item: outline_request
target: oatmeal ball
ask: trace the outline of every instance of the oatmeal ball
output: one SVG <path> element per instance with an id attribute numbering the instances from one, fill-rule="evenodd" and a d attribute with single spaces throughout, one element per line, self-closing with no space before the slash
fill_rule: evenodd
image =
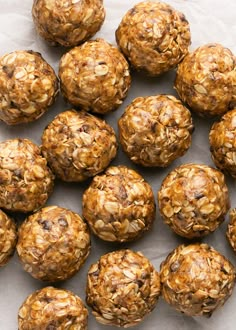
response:
<path id="1" fill-rule="evenodd" d="M 94 234 L 107 241 L 118 242 L 125 242 L 135 240 L 145 232 L 149 230 L 155 217 L 155 202 L 153 193 L 150 185 L 135 171 L 124 166 L 115 166 L 107 169 L 104 174 L 96 176 L 87 190 L 83 193 L 83 215 Z"/>
<path id="2" fill-rule="evenodd" d="M 217 229 L 220 224 L 224 221 L 224 217 L 228 211 L 230 204 L 228 191 L 223 174 L 219 171 L 206 165 L 192 164 L 191 163 L 180 166 L 168 174 L 164 180 L 158 193 L 158 199 L 160 212 L 166 224 L 177 234 L 186 238 L 190 239 L 207 235 Z"/>
<path id="3" fill-rule="evenodd" d="M 236 251 L 236 208 L 235 208 L 231 210 L 229 214 L 230 218 L 230 221 L 227 228 L 226 236 L 230 244 L 234 251 L 235 253 Z"/>
<path id="4" fill-rule="evenodd" d="M 226 48 L 219 44 L 208 44 L 198 48 L 193 52 L 187 55 L 181 63 L 179 64 L 176 76 L 175 87 L 182 101 L 189 105 L 189 107 L 201 116 L 215 116 L 222 115 L 229 110 L 236 106 L 236 58 L 228 48 Z"/>
<path id="5" fill-rule="evenodd" d="M 120 250 L 103 255 L 98 262 L 91 266 L 88 273 L 87 284 L 87 304 L 92 308 L 92 312 L 98 322 L 109 325 L 121 327 L 128 327 L 133 326 L 141 322 L 145 316 L 151 312 L 156 306 L 160 293 L 160 278 L 150 261 L 141 254 L 130 250 Z"/>
<path id="6" fill-rule="evenodd" d="M 214 123 L 210 131 L 209 135 L 211 155 L 214 162 L 217 167 L 224 172 L 231 175 L 236 179 L 236 107 L 235 109 L 226 113 L 219 121 Z"/>
<path id="7" fill-rule="evenodd" d="M 231 295 L 234 287 L 235 277 L 235 270 L 231 262 L 213 248 L 206 244 L 197 243 L 189 245 L 181 245 L 172 251 L 161 265 L 160 275 L 162 287 L 162 294 L 164 299 L 177 310 L 189 316 L 210 316 L 218 308 L 222 306 Z"/>
<path id="8" fill-rule="evenodd" d="M 88 312 L 80 298 L 70 291 L 51 287 L 47 287 L 36 291 L 28 296 L 20 308 L 18 314 L 18 330 L 30 330 L 34 329 L 47 330 L 63 330 L 68 329 L 87 330 L 87 324 Z"/>
<path id="9" fill-rule="evenodd" d="M 86 112 L 82 111 L 68 110 L 58 115 L 46 128 L 42 136 L 42 153 L 47 159 L 50 166 L 59 179 L 64 181 L 73 182 L 80 182 L 103 171 L 115 157 L 117 152 L 117 145 L 115 133 L 112 127 L 102 120 Z"/>
<path id="10" fill-rule="evenodd" d="M 0 207 L 13 212 L 28 212 L 35 211 L 45 204 L 53 189 L 53 183 L 54 177 L 50 169 L 48 168 L 46 159 L 41 156 L 39 147 L 29 140 L 27 139 L 11 139 L 0 143 Z"/>
<path id="11" fill-rule="evenodd" d="M 38 34 L 52 45 L 55 46 L 59 45 L 67 47 L 72 47 L 82 43 L 92 37 L 96 32 L 100 30 L 105 18 L 105 11 L 103 5 L 103 0 L 48 0 L 34 0 L 32 11 L 33 18 Z"/>
<path id="12" fill-rule="evenodd" d="M 143 166 L 150 167 L 158 166 L 159 167 L 166 167 L 176 159 L 184 155 L 191 144 L 191 135 L 194 128 L 189 110 L 182 105 L 181 102 L 174 97 L 169 95 L 156 95 L 158 96 L 139 97 L 133 100 L 119 120 L 118 125 L 120 142 L 125 152 L 132 161 Z"/>
<path id="13" fill-rule="evenodd" d="M 86 223 L 81 219 L 79 215 L 67 209 L 56 206 L 50 206 L 42 209 L 36 213 L 30 216 L 24 221 L 19 230 L 19 237 L 17 245 L 17 252 L 25 270 L 35 278 L 44 281 L 53 282 L 65 280 L 71 278 L 83 265 L 90 251 L 90 235 Z"/>
<path id="14" fill-rule="evenodd" d="M 17 231 L 16 226 L 13 220 L 2 211 L 0 209 L 0 267 L 4 266 L 7 263 L 14 253 L 16 244 L 17 242 Z"/>
<path id="15" fill-rule="evenodd" d="M 102 39 L 97 39 L 89 41 L 78 47 L 73 48 L 62 57 L 59 67 L 59 75 L 61 83 L 61 89 L 64 96 L 72 105 L 82 108 L 87 111 L 91 111 L 96 113 L 103 114 L 116 109 L 123 101 L 126 96 L 131 83 L 128 63 L 118 49 L 113 46 Z"/>
<path id="16" fill-rule="evenodd" d="M 136 70 L 141 70 L 153 76 L 159 75 L 175 67 L 183 58 L 187 54 L 191 40 L 189 24 L 184 15 L 169 5 L 163 2 L 157 2 L 145 1 L 137 4 L 125 14 L 116 32 L 116 40 L 121 50 Z"/>
<path id="17" fill-rule="evenodd" d="M 58 92 L 58 80 L 53 69 L 43 58 L 40 53 L 32 51 L 16 51 L 5 55 L 0 58 L 0 119 L 9 125 L 13 125 L 30 122 L 35 120 L 42 116 L 53 103 Z"/>

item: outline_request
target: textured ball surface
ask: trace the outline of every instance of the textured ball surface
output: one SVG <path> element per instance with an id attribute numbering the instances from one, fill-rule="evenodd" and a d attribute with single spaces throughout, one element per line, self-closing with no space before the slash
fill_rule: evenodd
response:
<path id="1" fill-rule="evenodd" d="M 17 229 L 14 221 L 7 215 L 2 211 L 0 209 L 0 267 L 4 266 L 10 259 L 13 255 L 15 250 L 15 248 L 17 241 Z"/>

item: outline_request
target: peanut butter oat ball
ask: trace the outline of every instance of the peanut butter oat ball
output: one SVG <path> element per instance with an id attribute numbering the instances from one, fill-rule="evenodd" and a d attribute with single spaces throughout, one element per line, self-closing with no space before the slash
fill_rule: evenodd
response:
<path id="1" fill-rule="evenodd" d="M 32 11 L 33 18 L 37 31 L 41 37 L 48 41 L 51 45 L 55 46 L 59 45 L 67 47 L 72 47 L 82 43 L 92 37 L 96 32 L 100 30 L 105 18 L 105 11 L 103 5 L 103 0 L 48 0 L 34 0 Z"/>
<path id="2" fill-rule="evenodd" d="M 226 48 L 219 44 L 207 44 L 198 48 L 193 52 L 187 55 L 179 65 L 177 71 L 175 83 L 175 87 L 182 101 L 189 105 L 191 109 L 201 116 L 217 116 L 222 115 L 229 110 L 236 106 L 236 58 L 228 48 Z"/>
<path id="3" fill-rule="evenodd" d="M 42 152 L 57 177 L 64 181 L 73 182 L 80 182 L 103 171 L 115 157 L 117 152 L 117 145 L 115 133 L 112 127 L 102 120 L 86 112 L 82 111 L 68 110 L 56 116 L 54 120 L 47 126 L 42 136 Z"/>
<path id="4" fill-rule="evenodd" d="M 9 125 L 13 125 L 30 122 L 35 120 L 42 116 L 53 103 L 58 92 L 58 80 L 53 69 L 43 58 L 40 53 L 32 51 L 25 51 L 16 51 L 5 55 L 0 58 L 0 119 Z"/>
<path id="5" fill-rule="evenodd" d="M 188 52 L 188 48 L 191 42 L 190 30 L 188 22 L 183 14 L 164 2 L 157 2 L 145 1 L 137 4 L 126 13 L 116 31 L 116 40 L 121 50 L 136 70 L 141 70 L 152 76 L 157 76 L 175 67 L 184 57 Z"/>
<path id="6" fill-rule="evenodd" d="M 87 284 L 87 304 L 92 308 L 92 312 L 98 322 L 109 325 L 121 327 L 128 327 L 136 325 L 142 321 L 144 317 L 154 309 L 157 303 L 160 293 L 160 279 L 158 274 L 149 260 L 140 253 L 134 252 L 130 250 L 120 250 L 103 255 L 98 262 L 91 266 L 88 273 Z"/>
<path id="7" fill-rule="evenodd" d="M 72 105 L 79 107 L 87 111 L 91 111 L 100 114 L 104 114 L 118 108 L 126 96 L 131 82 L 128 63 L 118 49 L 113 46 L 102 39 L 98 39 L 89 41 L 78 47 L 73 48 L 62 57 L 59 68 L 59 75 L 61 83 L 61 89 L 64 96 Z"/>
<path id="8" fill-rule="evenodd" d="M 19 237 L 17 245 L 17 252 L 25 271 L 29 273 L 35 278 L 44 281 L 53 282 L 65 280 L 71 278 L 83 265 L 90 251 L 90 235 L 86 223 L 81 219 L 79 215 L 67 209 L 55 206 L 50 206 L 42 209 L 36 213 L 30 216 L 24 221 L 19 230 Z"/>
<path id="9" fill-rule="evenodd" d="M 234 251 L 235 253 L 236 251 L 236 208 L 235 208 L 231 210 L 229 214 L 230 218 L 230 221 L 227 228 L 226 236 L 230 244 Z"/>
<path id="10" fill-rule="evenodd" d="M 221 170 L 227 174 L 229 174 L 236 178 L 236 107 L 235 109 L 226 113 L 219 121 L 214 123 L 210 131 L 209 137 L 211 154 L 213 160 L 216 166 Z"/>
<path id="11" fill-rule="evenodd" d="M 35 211 L 44 205 L 52 192 L 54 176 L 49 168 L 48 168 L 46 159 L 42 157 L 39 147 L 29 140 L 27 139 L 11 139 L 0 143 L 0 207 L 13 212 L 30 212 Z"/>
<path id="12" fill-rule="evenodd" d="M 158 194 L 159 209 L 165 223 L 169 225 L 172 230 L 177 234 L 186 238 L 190 239 L 198 237 L 202 237 L 216 230 L 220 224 L 224 221 L 224 217 L 228 211 L 230 206 L 228 190 L 225 182 L 224 175 L 219 171 L 206 165 L 194 164 L 191 163 L 180 166 L 169 173 L 163 181 Z"/>
<path id="13" fill-rule="evenodd" d="M 177 310 L 189 316 L 205 316 L 210 317 L 215 310 L 223 305 L 231 295 L 234 287 L 235 279 L 235 270 L 231 262 L 213 248 L 206 244 L 197 243 L 189 245 L 181 245 L 172 251 L 161 265 L 160 275 L 162 287 L 162 296 L 169 304 Z"/>
<path id="14" fill-rule="evenodd" d="M 158 166 L 159 167 L 166 167 L 179 157 L 183 156 L 191 145 L 191 135 L 194 128 L 189 110 L 181 104 L 181 102 L 174 97 L 169 95 L 156 95 L 158 96 L 139 97 L 133 100 L 119 120 L 118 125 L 120 142 L 125 152 L 132 161 L 143 166 L 150 167 Z"/>
<path id="15" fill-rule="evenodd" d="M 17 231 L 16 226 L 13 220 L 2 211 L 0 209 L 0 267 L 4 266 L 14 254 L 15 248 L 17 241 Z"/>
<path id="16" fill-rule="evenodd" d="M 117 242 L 125 242 L 135 240 L 145 232 L 149 230 L 155 217 L 155 202 L 153 193 L 150 185 L 135 171 L 124 166 L 116 166 L 108 168 L 104 174 L 96 176 L 88 188 L 83 195 L 83 215 L 95 235 L 106 241 Z"/>
<path id="17" fill-rule="evenodd" d="M 87 330 L 87 324 L 88 312 L 81 299 L 70 291 L 51 287 L 47 287 L 36 291 L 27 297 L 23 304 L 21 306 L 18 313 L 18 330 L 31 330 L 35 329 L 46 330 L 63 330 L 68 329 Z"/>

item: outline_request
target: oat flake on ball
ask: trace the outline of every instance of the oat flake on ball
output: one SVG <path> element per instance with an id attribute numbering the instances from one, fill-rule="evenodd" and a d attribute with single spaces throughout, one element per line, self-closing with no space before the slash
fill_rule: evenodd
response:
<path id="1" fill-rule="evenodd" d="M 83 195 L 83 215 L 94 234 L 104 240 L 112 242 L 124 242 L 131 241 L 138 238 L 145 232 L 149 230 L 155 218 L 155 202 L 153 193 L 150 185 L 135 171 L 124 166 L 112 166 L 107 169 L 104 174 L 95 176 L 92 182 Z"/>
<path id="2" fill-rule="evenodd" d="M 187 151 L 191 144 L 191 135 L 194 128 L 190 111 L 178 100 L 174 96 L 166 95 L 156 95 L 158 96 L 139 97 L 133 100 L 131 104 L 126 108 L 124 113 L 119 120 L 118 124 L 120 141 L 124 151 L 133 162 L 148 167 L 165 167 L 169 165 L 176 159 L 184 155 Z"/>
<path id="3" fill-rule="evenodd" d="M 34 0 L 32 10 L 33 19 L 36 29 L 40 36 L 50 43 L 51 45 L 55 46 L 59 45 L 67 47 L 72 47 L 82 43 L 92 37 L 95 33 L 99 31 L 105 19 L 105 12 L 103 4 L 103 0 Z"/>
<path id="4" fill-rule="evenodd" d="M 61 83 L 61 89 L 64 96 L 72 105 L 79 107 L 87 111 L 91 111 L 100 114 L 104 114 L 118 108 L 126 97 L 131 83 L 131 79 L 128 64 L 126 60 L 119 50 L 102 39 L 97 39 L 89 41 L 78 47 L 73 48 L 62 57 L 59 66 L 59 75 Z"/>
<path id="5" fill-rule="evenodd" d="M 4 266 L 14 254 L 15 248 L 17 241 L 17 229 L 14 221 L 7 215 L 1 210 L 0 211 L 0 267 Z"/>
<path id="6" fill-rule="evenodd" d="M 43 58 L 40 53 L 32 51 L 15 51 L 5 55 L 0 58 L 0 120 L 9 125 L 13 125 L 31 122 L 42 116 L 54 102 L 59 90 L 58 87 L 58 80 L 53 69 Z"/>
<path id="7" fill-rule="evenodd" d="M 163 181 L 160 189 L 158 193 L 158 199 L 160 212 L 166 224 L 177 234 L 186 238 L 190 239 L 204 236 L 216 230 L 223 221 L 226 214 L 230 206 L 228 189 L 225 182 L 224 175 L 219 171 L 206 165 L 194 164 L 183 164 L 170 172 Z"/>
<path id="8" fill-rule="evenodd" d="M 48 166 L 45 158 L 41 156 L 41 152 L 38 146 L 29 140 L 27 139 L 11 139 L 0 143 L 0 207 L 13 212 L 30 212 L 35 211 L 45 204 L 53 189 L 54 176 Z"/>
<path id="9" fill-rule="evenodd" d="M 207 44 L 198 48 L 193 52 L 187 55 L 179 65 L 176 74 L 175 87 L 182 101 L 186 103 L 196 113 L 201 116 L 209 117 L 222 115 L 235 106 L 236 106 L 236 59 L 232 52 L 228 49 L 219 44 L 214 43 L 212 44 Z"/>
<path id="10" fill-rule="evenodd" d="M 69 290 L 60 289 L 51 287 L 45 287 L 30 294 L 25 300 L 19 309 L 18 314 L 18 329 L 21 330 L 72 330 L 88 330 L 87 324 L 88 312 L 81 299 Z"/>
<path id="11" fill-rule="evenodd" d="M 125 328 L 139 324 L 156 306 L 160 293 L 160 278 L 158 273 L 148 259 L 141 254 L 130 250 L 119 250 L 102 256 L 98 261 L 91 266 L 88 272 L 86 295 L 87 304 L 92 308 L 92 312 L 98 322 L 108 325 L 121 327 Z"/>
<path id="12" fill-rule="evenodd" d="M 56 116 L 54 120 L 46 127 L 42 136 L 42 152 L 57 177 L 64 181 L 71 182 L 78 182 L 83 181 L 103 171 L 115 157 L 117 152 L 117 145 L 115 133 L 112 127 L 103 120 L 83 111 L 68 110 Z"/>
<path id="13" fill-rule="evenodd" d="M 81 219 L 79 215 L 67 209 L 56 206 L 50 206 L 44 208 L 27 218 L 22 224 L 19 230 L 19 237 L 17 245 L 17 252 L 24 269 L 35 278 L 44 281 L 53 282 L 65 280 L 71 278 L 83 265 L 90 251 L 90 235 L 86 223 Z"/>
<path id="14" fill-rule="evenodd" d="M 231 262 L 213 248 L 206 244 L 197 243 L 189 245 L 181 245 L 172 251 L 161 265 L 160 275 L 162 288 L 162 296 L 169 304 L 177 310 L 189 316 L 205 316 L 210 317 L 214 311 L 223 305 L 231 295 L 235 284 L 235 270 Z"/>
<path id="15" fill-rule="evenodd" d="M 157 76 L 177 66 L 187 53 L 191 40 L 189 24 L 183 13 L 179 12 L 169 5 L 163 2 L 157 2 L 145 1 L 137 4 L 126 13 L 116 31 L 116 37 L 117 43 L 123 53 L 127 58 L 133 67 L 137 70 L 141 70 L 152 76 Z"/>

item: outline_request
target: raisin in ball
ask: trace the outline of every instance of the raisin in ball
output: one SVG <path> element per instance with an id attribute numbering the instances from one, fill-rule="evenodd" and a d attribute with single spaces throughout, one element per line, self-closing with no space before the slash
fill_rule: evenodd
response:
<path id="1" fill-rule="evenodd" d="M 0 58 L 0 120 L 9 125 L 13 125 L 31 122 L 42 116 L 54 102 L 57 94 L 58 94 L 58 80 L 53 69 L 42 57 L 40 53 L 21 50 L 23 51 L 15 51 L 5 55 Z"/>
<path id="2" fill-rule="evenodd" d="M 141 236 L 144 232 L 149 230 L 155 217 L 155 202 L 153 193 L 150 185 L 135 171 L 124 166 L 114 166 L 108 168 L 104 174 L 96 176 L 88 188 L 83 195 L 83 215 L 94 234 L 104 240 L 114 242 L 126 242 L 136 239 Z"/>
<path id="3" fill-rule="evenodd" d="M 177 234 L 186 238 L 190 239 L 204 236 L 216 230 L 223 221 L 225 216 L 228 211 L 230 206 L 228 189 L 225 182 L 224 175 L 219 171 L 206 165 L 194 164 L 191 163 L 182 165 L 169 173 L 163 181 L 158 194 L 159 209 L 165 223 L 169 225 L 172 230 Z"/>
<path id="4" fill-rule="evenodd" d="M 87 304 L 92 308 L 92 312 L 98 322 L 108 325 L 122 327 L 128 327 L 136 325 L 142 321 L 144 317 L 150 313 L 156 306 L 160 293 L 160 279 L 158 274 L 149 260 L 140 253 L 134 252 L 130 250 L 120 250 L 103 255 L 98 261 L 91 266 L 88 272 L 87 285 Z"/>
<path id="5" fill-rule="evenodd" d="M 231 262 L 213 248 L 206 244 L 197 243 L 189 245 L 181 245 L 172 251 L 161 265 L 160 275 L 162 288 L 162 296 L 169 304 L 177 310 L 189 316 L 211 316 L 214 311 L 223 305 L 231 295 L 235 284 L 235 270 Z"/>
<path id="6" fill-rule="evenodd" d="M 0 209 L 0 267 L 4 266 L 10 259 L 13 255 L 15 250 L 15 248 L 17 241 L 17 231 L 15 223 L 11 218 L 2 211 Z"/>
<path id="7" fill-rule="evenodd" d="M 22 224 L 19 230 L 19 237 L 17 245 L 17 249 L 18 255 L 25 271 L 29 273 L 35 278 L 44 281 L 53 282 L 65 280 L 72 277 L 83 265 L 90 251 L 90 235 L 86 223 L 81 219 L 79 215 L 67 209 L 55 206 L 50 206 L 42 209 L 36 213 L 28 217 Z"/>

